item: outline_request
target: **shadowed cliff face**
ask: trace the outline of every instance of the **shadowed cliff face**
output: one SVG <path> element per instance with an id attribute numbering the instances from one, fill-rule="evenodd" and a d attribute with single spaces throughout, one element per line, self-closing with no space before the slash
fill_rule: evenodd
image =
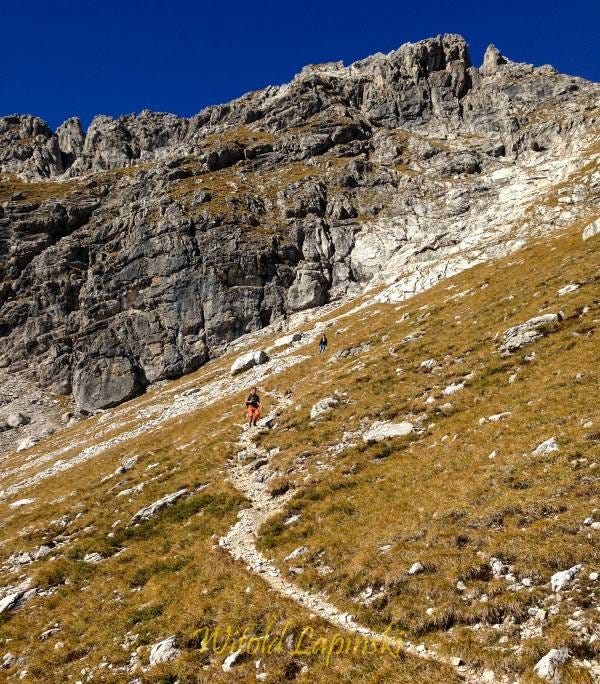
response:
<path id="1" fill-rule="evenodd" d="M 591 215 L 597 199 L 595 153 L 597 84 L 557 74 L 553 69 L 512 63 L 490 46 L 481 69 L 472 68 L 464 39 L 448 35 L 405 46 L 388 55 L 376 55 L 345 68 L 340 62 L 306 68 L 289 84 L 257 91 L 225 105 L 209 108 L 189 119 L 149 112 L 114 119 L 97 116 L 84 136 L 78 119 L 67 120 L 55 133 L 36 117 L 17 115 L 0 119 L 0 304 L 1 368 L 60 394 L 72 394 L 82 411 L 111 406 L 140 393 L 149 383 L 187 373 L 223 351 L 229 342 L 282 317 L 359 291 L 369 283 L 413 274 L 415 290 L 468 264 L 504 253 L 515 240 Z M 578 177 L 572 200 L 562 206 L 550 198 L 565 180 Z"/>

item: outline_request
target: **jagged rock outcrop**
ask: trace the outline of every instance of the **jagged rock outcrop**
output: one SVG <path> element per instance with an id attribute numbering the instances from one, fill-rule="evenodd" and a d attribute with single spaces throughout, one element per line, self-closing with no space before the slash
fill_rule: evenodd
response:
<path id="1" fill-rule="evenodd" d="M 57 130 L 56 133 L 61 154 L 62 166 L 66 169 L 70 167 L 81 155 L 85 144 L 85 137 L 78 117 L 72 117 L 64 122 Z"/>
<path id="2" fill-rule="evenodd" d="M 508 64 L 508 61 L 493 44 L 490 44 L 486 50 L 480 71 L 482 75 L 487 76 L 493 75 L 498 71 L 500 66 Z"/>
<path id="3" fill-rule="evenodd" d="M 339 62 L 306 67 L 291 83 L 251 93 L 225 105 L 211 107 L 188 119 L 148 111 L 115 119 L 98 115 L 84 136 L 78 119 L 69 119 L 54 133 L 39 118 L 16 115 L 0 119 L 0 306 L 1 368 L 56 393 L 73 395 L 79 408 L 88 412 L 129 399 L 155 381 L 189 372 L 219 353 L 234 339 L 289 314 L 356 292 L 370 282 L 400 278 L 394 297 L 403 297 L 469 265 L 514 248 L 524 237 L 585 217 L 592 219 L 600 188 L 595 168 L 564 203 L 542 201 L 554 186 L 565 196 L 564 179 L 581 168 L 595 119 L 590 103 L 597 99 L 599 86 L 543 67 L 512 63 L 491 46 L 480 70 L 472 66 L 464 39 L 446 34 L 344 66 Z"/>

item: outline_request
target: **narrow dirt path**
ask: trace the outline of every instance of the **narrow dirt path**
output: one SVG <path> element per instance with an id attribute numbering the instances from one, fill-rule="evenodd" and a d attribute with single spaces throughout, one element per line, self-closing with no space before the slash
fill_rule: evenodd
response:
<path id="1" fill-rule="evenodd" d="M 255 444 L 253 438 L 273 423 L 283 407 L 291 401 L 280 395 L 275 395 L 276 405 L 262 421 L 257 431 L 244 429 L 238 441 L 240 451 L 229 463 L 228 479 L 251 503 L 251 507 L 241 510 L 237 521 L 219 541 L 219 545 L 228 551 L 235 560 L 244 561 L 248 570 L 261 576 L 273 590 L 305 607 L 309 612 L 344 630 L 378 641 L 387 641 L 394 650 L 399 647 L 405 652 L 418 657 L 444 663 L 454 668 L 461 680 L 470 684 L 504 684 L 506 680 L 497 677 L 491 672 L 481 673 L 461 665 L 455 666 L 449 658 L 429 649 L 424 650 L 410 643 L 395 639 L 357 623 L 349 613 L 340 611 L 323 594 L 309 592 L 296 586 L 284 577 L 279 569 L 257 550 L 256 543 L 260 526 L 275 514 L 280 512 L 291 496 L 290 492 L 277 497 L 271 496 L 267 490 L 268 481 L 272 472 L 269 466 L 271 458 L 270 453 Z"/>

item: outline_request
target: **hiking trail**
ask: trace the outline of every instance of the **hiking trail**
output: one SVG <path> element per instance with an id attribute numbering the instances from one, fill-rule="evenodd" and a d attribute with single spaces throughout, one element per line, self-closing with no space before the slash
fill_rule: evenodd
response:
<path id="1" fill-rule="evenodd" d="M 338 609 L 323 594 L 310 592 L 296 586 L 282 575 L 281 571 L 257 549 L 256 542 L 261 525 L 274 515 L 281 512 L 292 495 L 291 490 L 279 496 L 272 496 L 267 489 L 271 473 L 269 466 L 272 454 L 254 443 L 254 437 L 271 428 L 283 407 L 292 403 L 291 399 L 278 393 L 271 393 L 277 402 L 264 419 L 260 420 L 258 429 L 254 430 L 244 427 L 237 443 L 241 450 L 229 461 L 228 479 L 252 504 L 239 512 L 237 521 L 219 541 L 219 546 L 227 550 L 234 559 L 245 562 L 248 570 L 262 577 L 270 587 L 281 595 L 296 602 L 308 610 L 311 614 L 345 630 L 376 641 L 387 641 L 392 649 L 400 647 L 402 651 L 417 657 L 440 662 L 451 666 L 463 682 L 470 684 L 505 684 L 511 680 L 499 677 L 489 670 L 482 673 L 463 665 L 454 664 L 451 657 L 443 656 L 430 648 L 424 649 L 408 642 L 393 638 L 357 623 L 351 615 Z"/>

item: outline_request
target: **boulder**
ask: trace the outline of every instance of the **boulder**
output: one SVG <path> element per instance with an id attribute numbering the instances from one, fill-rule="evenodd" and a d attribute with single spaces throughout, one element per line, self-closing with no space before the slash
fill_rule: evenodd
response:
<path id="1" fill-rule="evenodd" d="M 291 311 L 296 312 L 323 305 L 327 300 L 328 281 L 320 268 L 306 266 L 299 268 L 296 274 L 296 279 L 288 291 L 287 296 L 287 306 Z"/>
<path id="2" fill-rule="evenodd" d="M 569 659 L 570 655 L 567 647 L 556 649 L 551 649 L 544 657 L 540 659 L 534 667 L 534 671 L 538 677 L 544 679 L 553 684 L 560 684 L 562 680 L 561 669 L 563 664 Z"/>
<path id="3" fill-rule="evenodd" d="M 310 414 L 310 418 L 313 420 L 318 418 L 322 416 L 334 408 L 339 404 L 339 400 L 333 397 L 325 397 L 312 406 Z"/>
<path id="4" fill-rule="evenodd" d="M 454 413 L 455 409 L 452 403 L 448 402 L 446 402 L 438 407 L 438 412 L 447 417 L 448 417 Z"/>
<path id="5" fill-rule="evenodd" d="M 11 510 L 15 510 L 32 503 L 36 500 L 35 499 L 25 498 L 16 501 L 8 505 Z"/>
<path id="6" fill-rule="evenodd" d="M 46 641 L 46 640 L 60 632 L 60 628 L 57 626 L 55 626 L 45 630 L 39 635 L 38 640 L 41 641 Z"/>
<path id="7" fill-rule="evenodd" d="M 507 574 L 508 570 L 507 566 L 498 558 L 492 557 L 489 562 L 493 577 L 497 579 L 501 578 Z"/>
<path id="8" fill-rule="evenodd" d="M 504 341 L 500 348 L 501 353 L 508 355 L 513 353 L 542 337 L 547 333 L 548 328 L 555 328 L 562 322 L 563 318 L 562 312 L 558 312 L 539 316 L 529 319 L 525 323 L 514 326 L 503 332 Z"/>
<path id="9" fill-rule="evenodd" d="M 15 664 L 16 660 L 16 656 L 11 652 L 7 652 L 2 658 L 1 668 L 6 669 L 10 669 Z"/>
<path id="10" fill-rule="evenodd" d="M 491 422 L 498 422 L 507 418 L 511 416 L 512 412 L 507 411 L 496 414 L 491 415 L 487 417 L 483 417 L 479 419 L 479 425 L 484 425 Z"/>
<path id="11" fill-rule="evenodd" d="M 9 594 L 0 600 L 0 614 L 10 610 L 14 609 L 25 594 L 25 590 L 19 590 Z"/>
<path id="12" fill-rule="evenodd" d="M 269 360 L 268 355 L 264 350 L 249 352 L 238 357 L 231 366 L 230 372 L 232 376 L 236 375 L 252 368 L 255 366 L 263 364 Z"/>
<path id="13" fill-rule="evenodd" d="M 579 289 L 580 284 L 575 282 L 571 282 L 558 290 L 557 293 L 558 296 L 563 296 Z"/>
<path id="14" fill-rule="evenodd" d="M 170 661 L 178 657 L 181 652 L 177 647 L 177 641 L 175 636 L 171 636 L 163 640 L 154 644 L 151 648 L 149 658 L 149 662 L 150 666 L 153 666 Z"/>
<path id="15" fill-rule="evenodd" d="M 49 555 L 54 547 L 54 543 L 50 542 L 50 546 L 43 544 L 38 547 L 33 551 L 31 555 L 33 560 L 39 560 L 44 558 Z"/>
<path id="16" fill-rule="evenodd" d="M 413 563 L 407 572 L 408 575 L 414 575 L 422 573 L 425 569 L 422 563 L 417 561 L 418 562 Z"/>
<path id="17" fill-rule="evenodd" d="M 27 416 L 19 412 L 15 412 L 13 413 L 9 413 L 5 421 L 8 427 L 12 428 L 16 428 L 30 423 L 30 418 Z"/>
<path id="18" fill-rule="evenodd" d="M 290 334 L 275 340 L 274 345 L 276 347 L 280 347 L 287 346 L 302 339 L 302 333 L 298 332 Z"/>
<path id="19" fill-rule="evenodd" d="M 230 672 L 233 666 L 238 660 L 243 652 L 236 650 L 229 654 L 225 659 L 222 665 L 222 670 L 225 672 Z"/>
<path id="20" fill-rule="evenodd" d="M 153 503 L 139 510 L 131 519 L 129 525 L 133 525 L 148 520 L 165 508 L 174 504 L 180 499 L 188 494 L 188 488 L 183 488 L 173 493 L 166 495 Z"/>
<path id="21" fill-rule="evenodd" d="M 96 552 L 92 552 L 85 555 L 86 556 L 82 559 L 86 563 L 95 564 L 100 563 L 103 559 L 102 555 L 100 553 Z"/>
<path id="22" fill-rule="evenodd" d="M 309 549 L 305 546 L 302 546 L 295 549 L 289 554 L 284 558 L 284 562 L 288 562 L 308 553 Z"/>
<path id="23" fill-rule="evenodd" d="M 123 460 L 120 466 L 115 470 L 114 475 L 117 476 L 121 475 L 127 472 L 133 468 L 137 464 L 138 460 L 138 456 L 134 455 Z"/>
<path id="24" fill-rule="evenodd" d="M 395 423 L 387 421 L 375 421 L 363 435 L 363 441 L 366 443 L 378 442 L 383 440 L 405 436 L 411 433 L 414 428 L 413 424 L 409 422 L 405 422 Z"/>
<path id="25" fill-rule="evenodd" d="M 582 565 L 578 564 L 566 570 L 555 573 L 551 578 L 551 587 L 554 592 L 558 592 L 568 587 L 571 582 L 575 578 L 582 568 Z"/>
<path id="26" fill-rule="evenodd" d="M 32 448 L 38 441 L 37 437 L 30 436 L 25 439 L 20 441 L 16 447 L 16 451 L 18 452 Z"/>
<path id="27" fill-rule="evenodd" d="M 444 395 L 448 396 L 453 394 L 463 389 L 464 389 L 465 385 L 462 381 L 458 383 L 452 383 L 445 388 L 442 392 Z"/>
<path id="28" fill-rule="evenodd" d="M 129 357 L 115 356 L 111 358 L 92 359 L 74 371 L 73 380 L 73 394 L 78 408 L 83 412 L 91 413 L 100 408 L 109 408 L 139 395 L 146 383 L 142 378 L 140 371 Z"/>
<path id="29" fill-rule="evenodd" d="M 600 233 L 600 219 L 598 219 L 593 222 L 589 224 L 585 228 L 582 233 L 582 239 L 587 240 L 596 235 Z"/>
<path id="30" fill-rule="evenodd" d="M 552 437 L 539 444 L 533 451 L 531 455 L 537 456 L 544 455 L 548 454 L 552 452 L 559 451 L 559 446 L 555 437 Z"/>

